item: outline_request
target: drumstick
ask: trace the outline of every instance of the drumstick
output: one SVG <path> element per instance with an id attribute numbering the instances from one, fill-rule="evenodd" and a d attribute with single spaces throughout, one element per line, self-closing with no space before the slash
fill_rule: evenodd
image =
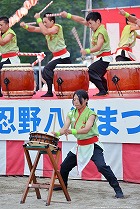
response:
<path id="1" fill-rule="evenodd" d="M 53 128 L 53 132 L 55 132 L 56 119 L 56 112 L 54 115 L 54 119 Z"/>
<path id="2" fill-rule="evenodd" d="M 62 108 L 62 116 L 65 123 L 65 121 L 64 112 Z M 66 139 L 68 142 L 68 135 L 66 135 Z"/>
<path id="3" fill-rule="evenodd" d="M 28 11 L 31 7 L 36 5 L 38 1 L 39 0 L 34 0 L 34 2 L 30 3 L 32 2 L 25 1 L 23 5 L 20 9 L 16 10 L 17 11 L 13 14 L 15 15 L 12 15 L 9 19 L 9 26 L 11 27 L 21 20 L 22 17 L 27 15 L 28 13 Z"/>
<path id="4" fill-rule="evenodd" d="M 54 13 L 56 14 L 53 13 L 51 14 L 46 14 L 46 17 L 61 16 L 61 13 Z M 28 22 L 30 23 L 26 23 L 24 24 L 34 25 L 37 23 L 35 22 Z"/>
<path id="5" fill-rule="evenodd" d="M 39 13 L 40 14 L 50 6 L 53 2 L 52 0 L 51 2 L 44 7 Z"/>
<path id="6" fill-rule="evenodd" d="M 37 23 L 35 22 L 28 22 L 24 24 L 34 25 Z"/>
<path id="7" fill-rule="evenodd" d="M 46 14 L 46 18 L 47 17 L 60 16 L 61 16 L 61 13 L 54 13 L 50 14 Z"/>
<path id="8" fill-rule="evenodd" d="M 80 48 L 81 50 L 83 47 L 80 41 L 79 36 L 75 27 L 73 27 L 72 30 L 71 30 Z"/>

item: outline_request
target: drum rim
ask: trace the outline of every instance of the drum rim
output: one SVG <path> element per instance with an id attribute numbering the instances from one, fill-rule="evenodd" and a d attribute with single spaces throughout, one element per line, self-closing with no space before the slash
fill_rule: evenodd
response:
<path id="1" fill-rule="evenodd" d="M 57 63 L 56 68 L 59 67 L 67 67 L 65 66 L 70 67 L 88 67 L 84 64 L 58 64 Z"/>
<path id="2" fill-rule="evenodd" d="M 110 62 L 108 67 L 115 66 L 123 66 L 121 65 L 126 66 L 129 65 L 127 66 L 132 65 L 130 66 L 135 65 L 140 65 L 140 63 L 136 61 L 120 61 L 116 62 Z"/>
<path id="3" fill-rule="evenodd" d="M 33 66 L 29 63 L 21 63 L 17 64 L 5 64 L 4 63 L 3 68 L 10 67 L 8 66 L 13 67 L 23 67 L 21 66 L 25 67 L 30 66 L 31 67 Z"/>
<path id="4" fill-rule="evenodd" d="M 34 131 L 36 132 L 31 131 L 29 134 L 29 135 L 34 134 L 40 134 L 52 137 L 53 138 L 57 138 L 55 139 L 59 140 L 59 137 L 55 136 L 51 133 L 44 132 L 38 131 Z"/>

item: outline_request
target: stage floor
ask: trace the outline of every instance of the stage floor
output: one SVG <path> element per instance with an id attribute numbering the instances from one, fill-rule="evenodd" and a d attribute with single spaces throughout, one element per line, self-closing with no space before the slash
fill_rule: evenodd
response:
<path id="1" fill-rule="evenodd" d="M 94 89 L 90 89 L 88 90 L 89 98 L 90 99 L 94 99 L 92 100 L 96 99 L 94 100 L 103 99 L 118 98 L 123 98 L 127 99 L 140 98 L 140 94 L 138 97 L 138 95 L 131 97 L 131 94 L 129 97 L 128 94 L 126 98 L 126 96 L 120 96 L 118 95 L 117 97 L 113 97 L 108 94 L 104 96 L 92 96 L 95 95 L 97 92 L 98 94 L 98 89 L 96 88 L 92 88 Z M 42 97 L 40 96 L 44 94 L 48 91 L 46 90 L 39 90 L 36 92 L 37 93 L 33 95 L 32 98 L 29 98 L 34 100 L 35 99 L 46 100 L 50 100 L 65 99 L 67 99 L 62 97 L 61 99 L 60 97 L 58 98 L 55 93 L 56 92 L 52 92 L 54 93 L 54 96 L 52 97 Z M 0 100 L 10 100 L 15 98 L 6 98 L 3 96 L 4 97 L 0 97 Z M 21 100 L 26 99 L 24 98 L 18 98 Z"/>

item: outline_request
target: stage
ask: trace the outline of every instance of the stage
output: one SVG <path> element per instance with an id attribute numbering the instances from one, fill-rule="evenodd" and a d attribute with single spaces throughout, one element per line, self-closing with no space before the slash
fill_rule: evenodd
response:
<path id="1" fill-rule="evenodd" d="M 68 111 L 73 108 L 71 99 L 58 99 L 55 94 L 52 98 L 39 97 L 47 92 L 41 89 L 30 99 L 5 99 L 4 97 L 0 98 L 0 171 L 0 175 L 29 175 L 29 169 L 24 155 L 23 144 L 29 141 L 30 132 L 45 132 L 50 133 L 54 128 L 57 132 L 62 127 Z M 111 98 L 110 95 L 99 97 L 92 95 L 98 92 L 96 88 L 89 88 L 89 107 L 95 110 L 98 115 L 98 127 L 100 135 L 100 141 L 103 143 L 105 151 L 104 151 L 106 163 L 110 165 L 116 176 L 120 180 L 131 182 L 140 183 L 140 176 L 139 172 L 140 164 L 138 160 L 140 157 L 140 97 L 132 98 L 127 97 Z M 77 169 L 72 170 L 70 174 L 70 178 L 78 178 L 88 180 L 104 180 L 104 178 L 97 170 L 93 162 L 90 162 L 83 171 L 81 175 L 77 174 Z M 59 165 L 76 142 L 74 136 L 69 135 L 68 140 L 63 136 L 60 138 L 59 145 L 62 149 Z M 47 155 L 42 155 L 36 173 L 39 176 L 51 176 L 51 172 L 45 169 L 49 167 L 51 171 L 51 166 L 49 161 Z M 35 151 L 31 151 L 31 156 L 33 160 L 35 157 Z M 56 115 L 56 124 L 54 121 Z"/>

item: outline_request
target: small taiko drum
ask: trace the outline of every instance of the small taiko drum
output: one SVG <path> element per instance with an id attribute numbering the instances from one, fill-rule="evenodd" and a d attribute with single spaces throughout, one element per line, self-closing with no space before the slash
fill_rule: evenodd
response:
<path id="1" fill-rule="evenodd" d="M 109 94 L 112 97 L 140 97 L 140 63 L 138 63 L 134 61 L 128 61 L 124 62 L 118 62 L 110 63 L 108 68 L 107 71 L 107 78 Z"/>
<path id="2" fill-rule="evenodd" d="M 58 64 L 54 70 L 54 87 L 55 93 L 58 98 L 65 98 L 67 99 L 72 98 L 73 94 L 76 90 L 81 89 L 88 91 L 89 85 L 89 78 L 88 69 L 86 65 L 80 64 Z"/>
<path id="3" fill-rule="evenodd" d="M 57 147 L 59 140 L 59 138 L 50 133 L 43 132 L 39 132 L 37 131 L 35 132 L 30 132 L 29 140 L 28 145 L 33 146 L 45 146 L 50 145 L 51 150 L 55 149 Z"/>
<path id="4" fill-rule="evenodd" d="M 3 96 L 7 98 L 30 98 L 33 96 L 34 90 L 34 72 L 32 67 L 31 64 L 26 64 L 20 63 L 22 64 L 5 64 L 1 70 L 1 83 Z"/>

